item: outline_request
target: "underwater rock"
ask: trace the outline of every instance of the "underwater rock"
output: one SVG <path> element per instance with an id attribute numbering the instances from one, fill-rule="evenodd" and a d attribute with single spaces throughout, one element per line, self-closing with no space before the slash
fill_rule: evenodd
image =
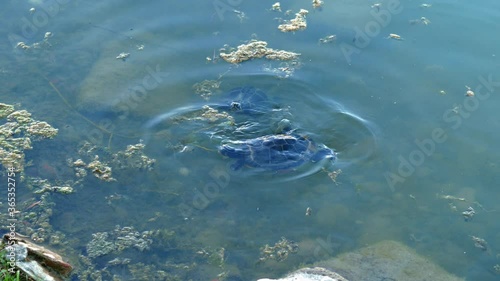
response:
<path id="1" fill-rule="evenodd" d="M 36 245 L 29 241 L 8 235 L 3 235 L 3 241 L 5 245 L 10 241 L 9 245 L 14 242 L 13 246 L 17 257 L 16 266 L 27 275 L 35 280 L 52 281 L 62 281 L 70 274 L 73 269 L 71 265 L 63 261 L 61 256 L 43 247 Z"/>
<path id="2" fill-rule="evenodd" d="M 464 281 L 464 279 L 454 276 L 429 260 L 419 255 L 413 250 L 406 246 L 396 241 L 383 241 L 376 244 L 350 252 L 342 254 L 334 258 L 316 263 L 314 268 L 304 268 L 291 273 L 285 277 L 280 279 L 260 279 L 256 281 L 337 281 L 358 280 L 369 281 L 392 280 L 419 281 L 423 280 L 444 281 Z M 335 270 L 335 272 L 325 269 L 326 267 Z M 337 273 L 338 271 L 342 276 Z"/>
<path id="3" fill-rule="evenodd" d="M 418 281 L 422 280 L 445 281 L 455 281 L 464 280 L 449 273 L 429 260 L 419 255 L 412 249 L 396 241 L 383 241 L 376 244 L 347 253 L 338 256 L 329 260 L 320 262 L 314 265 L 327 268 L 331 268 L 340 273 L 349 280 L 377 281 L 382 280 L 393 280 Z"/>
<path id="4" fill-rule="evenodd" d="M 88 111 L 108 109 L 117 105 L 120 101 L 129 99 L 134 93 L 130 90 L 131 86 L 129 82 L 145 75 L 144 70 L 144 66 L 142 63 L 125 61 L 122 60 L 127 57 L 120 54 L 117 58 L 116 51 L 124 48 L 122 40 L 120 40 L 106 43 L 101 51 L 101 55 L 97 62 L 95 62 L 87 77 L 84 80 L 80 89 L 79 99 L 77 105 L 79 110 L 90 110 Z"/>

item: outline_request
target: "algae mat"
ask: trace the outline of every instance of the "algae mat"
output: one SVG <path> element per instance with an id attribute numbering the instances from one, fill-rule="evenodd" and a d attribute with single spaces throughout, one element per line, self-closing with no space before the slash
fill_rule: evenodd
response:
<path id="1" fill-rule="evenodd" d="M 424 280 L 443 281 L 462 281 L 466 279 L 459 278 L 447 272 L 437 265 L 425 258 L 419 255 L 412 249 L 398 242 L 392 241 L 383 241 L 376 244 L 351 252 L 340 255 L 335 258 L 317 263 L 316 266 L 319 266 L 332 269 L 344 277 L 349 280 L 361 280 L 368 281 L 391 280 L 420 281 Z"/>

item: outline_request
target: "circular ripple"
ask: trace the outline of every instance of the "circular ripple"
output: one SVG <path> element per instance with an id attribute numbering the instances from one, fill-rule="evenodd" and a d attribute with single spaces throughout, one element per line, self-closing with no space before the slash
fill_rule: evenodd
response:
<path id="1" fill-rule="evenodd" d="M 249 78 L 252 81 L 243 81 L 243 77 L 237 77 L 227 78 L 224 84 L 229 86 L 223 90 L 227 92 L 234 87 L 251 85 L 264 91 L 268 96 L 273 105 L 269 109 L 269 113 L 254 115 L 242 114 L 227 112 L 233 116 L 232 120 L 222 118 L 215 121 L 209 121 L 197 118 L 203 113 L 203 104 L 217 106 L 216 100 L 221 98 L 215 96 L 211 102 L 189 105 L 171 110 L 155 117 L 146 124 L 146 142 L 156 139 L 155 135 L 168 140 L 172 154 L 195 153 L 189 148 L 203 148 L 204 152 L 211 151 L 210 156 L 204 155 L 199 157 L 205 159 L 210 158 L 220 161 L 233 162 L 235 159 L 224 159 L 217 151 L 218 145 L 227 140 L 240 141 L 281 133 L 282 120 L 288 119 L 294 134 L 305 136 L 319 144 L 323 144 L 332 149 L 338 154 L 335 163 L 329 159 L 313 163 L 309 161 L 305 164 L 291 170 L 279 171 L 256 168 L 244 167 L 236 171 L 227 171 L 232 174 L 241 177 L 253 177 L 266 180 L 273 179 L 283 181 L 299 179 L 323 170 L 330 172 L 336 169 L 345 167 L 367 159 L 377 151 L 377 137 L 376 128 L 372 123 L 346 108 L 334 98 L 335 94 L 321 91 L 303 82 L 291 79 L 281 80 L 265 76 L 254 76 Z M 198 157 L 193 154 L 190 159 Z M 202 165 L 200 160 L 197 164 Z"/>

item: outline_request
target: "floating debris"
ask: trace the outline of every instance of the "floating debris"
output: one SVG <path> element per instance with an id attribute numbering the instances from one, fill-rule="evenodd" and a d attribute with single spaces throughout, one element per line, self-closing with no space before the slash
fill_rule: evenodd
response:
<path id="1" fill-rule="evenodd" d="M 306 216 L 310 216 L 312 214 L 312 210 L 309 206 L 308 208 L 307 206 L 305 214 Z"/>
<path id="2" fill-rule="evenodd" d="M 380 3 L 376 3 L 372 5 L 371 8 L 376 9 L 378 11 L 379 11 L 382 4 Z"/>
<path id="3" fill-rule="evenodd" d="M 466 199 L 465 198 L 457 197 L 450 195 L 435 194 L 437 195 L 435 196 L 440 199 L 451 200 L 464 201 L 465 203 Z"/>
<path id="4" fill-rule="evenodd" d="M 392 33 L 386 38 L 388 39 L 403 40 L 403 39 L 400 35 L 396 34 L 392 34 Z"/>
<path id="5" fill-rule="evenodd" d="M 204 81 L 194 84 L 193 87 L 195 91 L 195 93 L 200 95 L 203 99 L 208 100 L 212 95 L 214 91 L 215 90 L 219 89 L 221 84 L 221 81 L 217 80 L 204 80 Z"/>
<path id="6" fill-rule="evenodd" d="M 25 110 L 15 110 L 14 106 L 0 103 L 0 118 L 5 118 L 6 120 L 5 124 L 0 125 L 0 162 L 6 169 L 10 167 L 14 173 L 23 173 L 25 165 L 25 156 L 24 151 L 33 149 L 32 142 L 47 138 L 51 139 L 57 135 L 58 131 L 46 122 L 43 122 L 32 119 L 31 114 Z M 25 174 L 21 174 L 22 180 Z"/>
<path id="7" fill-rule="evenodd" d="M 465 96 L 472 97 L 476 96 L 475 95 L 475 94 L 469 86 L 465 86 L 467 90 Z"/>
<path id="8" fill-rule="evenodd" d="M 53 35 L 53 32 L 46 32 L 42 41 L 36 42 L 30 45 L 29 45 L 22 41 L 18 42 L 15 47 L 17 49 L 21 49 L 25 51 L 39 51 L 45 47 L 47 48 L 52 46 L 49 41 L 49 37 L 50 39 Z"/>
<path id="9" fill-rule="evenodd" d="M 16 44 L 16 48 L 23 49 L 23 50 L 27 50 L 31 48 L 31 47 L 24 42 L 19 42 Z"/>
<path id="10" fill-rule="evenodd" d="M 442 90 L 441 90 L 438 92 L 442 95 L 446 95 L 447 94 L 446 91 Z"/>
<path id="11" fill-rule="evenodd" d="M 342 170 L 340 169 L 338 169 L 334 171 L 328 173 L 328 175 L 332 181 L 336 184 L 338 184 L 336 180 L 338 176 L 342 173 Z"/>
<path id="12" fill-rule="evenodd" d="M 428 8 L 433 7 L 431 6 L 433 5 L 424 3 L 419 6 L 422 8 Z"/>
<path id="13" fill-rule="evenodd" d="M 312 4 L 313 8 L 317 9 L 321 9 L 324 3 L 322 0 L 312 0 Z"/>
<path id="14" fill-rule="evenodd" d="M 237 50 L 230 53 L 220 53 L 220 57 L 227 62 L 236 64 L 245 61 L 256 58 L 260 58 L 264 57 L 271 60 L 292 60 L 297 58 L 301 54 L 286 51 L 282 50 L 275 50 L 267 47 L 267 42 L 263 41 L 251 40 L 248 44 L 244 44 L 237 47 Z"/>
<path id="15" fill-rule="evenodd" d="M 207 56 L 206 59 L 207 62 L 211 62 L 215 63 L 220 59 L 218 58 L 220 57 L 216 56 L 215 49 L 214 49 L 212 57 Z"/>
<path id="16" fill-rule="evenodd" d="M 46 32 L 44 36 L 44 40 L 48 40 L 49 38 L 53 36 L 54 35 L 50 32 Z"/>
<path id="17" fill-rule="evenodd" d="M 329 35 L 324 37 L 320 39 L 319 38 L 319 43 L 322 44 L 330 43 L 335 41 L 337 37 L 335 36 L 337 35 Z"/>
<path id="18" fill-rule="evenodd" d="M 475 214 L 476 214 L 474 209 L 473 208 L 469 206 L 466 211 L 462 212 L 462 216 L 464 217 L 465 221 L 468 221 L 472 219 Z"/>
<path id="19" fill-rule="evenodd" d="M 258 260 L 262 262 L 268 260 L 275 260 L 279 262 L 283 261 L 287 259 L 289 254 L 293 253 L 297 253 L 298 249 L 298 244 L 292 241 L 288 240 L 284 237 L 273 246 L 269 246 L 268 244 L 261 248 L 261 256 Z"/>
<path id="20" fill-rule="evenodd" d="M 486 251 L 488 247 L 487 242 L 483 239 L 475 236 L 471 236 L 472 240 L 473 240 L 474 244 L 475 247 L 480 249 L 484 251 Z"/>
<path id="21" fill-rule="evenodd" d="M 424 17 L 421 17 L 420 20 L 422 24 L 427 25 L 431 23 L 431 21 Z"/>
<path id="22" fill-rule="evenodd" d="M 127 53 L 123 52 L 119 54 L 116 58 L 116 59 L 120 59 L 124 61 L 130 56 L 130 53 Z"/>
<path id="23" fill-rule="evenodd" d="M 457 206 L 452 203 L 448 203 L 448 205 L 451 211 L 455 212 L 459 211 L 458 210 Z"/>
<path id="24" fill-rule="evenodd" d="M 233 10 L 233 11 L 237 16 L 240 20 L 240 22 L 243 22 L 246 18 L 247 20 L 246 14 L 244 12 L 237 10 Z"/>
<path id="25" fill-rule="evenodd" d="M 142 44 L 140 45 L 136 45 L 137 50 L 141 51 L 144 50 L 144 45 Z"/>
<path id="26" fill-rule="evenodd" d="M 427 25 L 431 23 L 431 21 L 424 17 L 419 18 L 421 19 L 414 19 L 409 21 L 409 22 L 411 25 L 422 24 Z"/>
<path id="27" fill-rule="evenodd" d="M 29 11 L 30 15 L 34 14 L 36 10 L 34 7 L 32 8 L 30 8 Z"/>
<path id="28" fill-rule="evenodd" d="M 293 19 L 285 23 L 278 26 L 278 29 L 282 31 L 283 32 L 291 32 L 296 31 L 303 30 L 307 27 L 306 16 L 309 12 L 305 9 L 301 9 L 297 14 L 296 12 L 296 17 Z"/>
<path id="29" fill-rule="evenodd" d="M 263 71 L 274 73 L 279 78 L 284 79 L 288 78 L 294 74 L 295 70 L 300 68 L 302 66 L 299 60 L 294 60 L 290 62 L 283 62 L 277 67 L 275 67 L 271 64 L 267 64 L 263 66 Z"/>
<path id="30" fill-rule="evenodd" d="M 271 10 L 276 11 L 282 12 L 280 4 L 280 2 L 277 2 L 273 4 Z"/>

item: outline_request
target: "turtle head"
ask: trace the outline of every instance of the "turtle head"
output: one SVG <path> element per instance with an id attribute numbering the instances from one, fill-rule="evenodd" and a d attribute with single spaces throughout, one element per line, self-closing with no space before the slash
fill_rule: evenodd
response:
<path id="1" fill-rule="evenodd" d="M 230 103 L 230 109 L 233 111 L 240 111 L 242 110 L 242 106 L 240 102 L 238 102 L 234 101 Z"/>
<path id="2" fill-rule="evenodd" d="M 328 159 L 333 162 L 334 161 L 336 160 L 336 153 L 331 149 L 323 145 L 320 147 L 319 147 L 315 154 L 312 156 L 311 160 L 314 162 L 318 162 L 324 159 Z"/>

